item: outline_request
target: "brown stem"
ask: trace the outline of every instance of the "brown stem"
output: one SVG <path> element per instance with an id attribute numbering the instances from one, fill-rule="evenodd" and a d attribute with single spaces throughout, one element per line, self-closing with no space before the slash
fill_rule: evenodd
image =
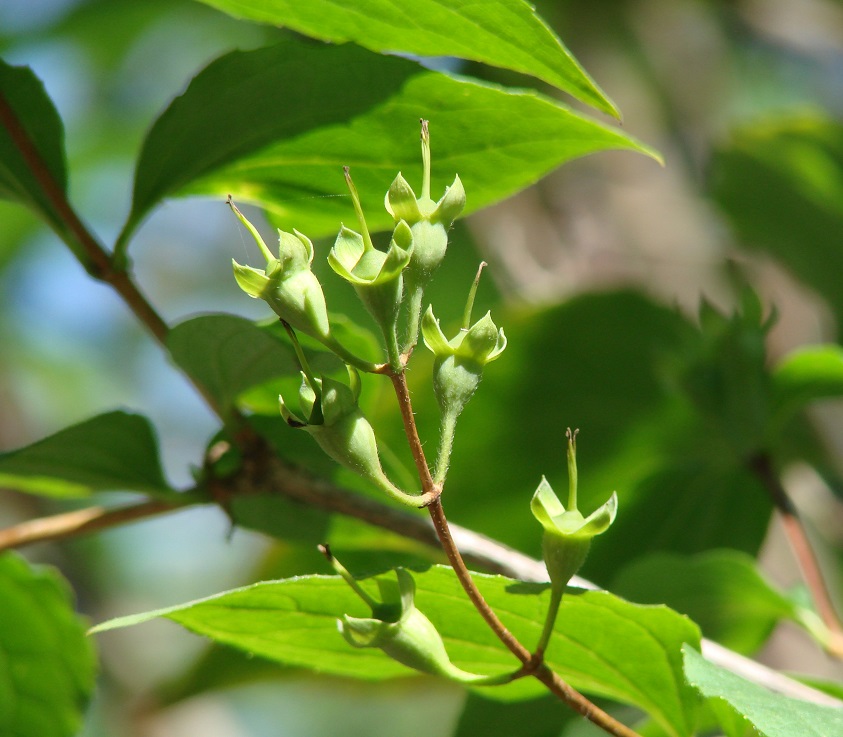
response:
<path id="1" fill-rule="evenodd" d="M 489 626 L 503 643 L 523 664 L 527 664 L 531 658 L 531 654 L 509 631 L 486 601 L 476 586 L 452 537 L 440 498 L 428 506 L 428 511 L 441 545 L 449 561 L 465 591 L 472 603 Z"/>
<path id="2" fill-rule="evenodd" d="M 545 685 L 550 691 L 571 708 L 610 734 L 616 737 L 639 737 L 637 733 L 616 720 L 574 689 L 544 663 L 533 659 L 530 653 L 507 628 L 489 605 L 477 587 L 453 539 L 441 502 L 441 487 L 433 481 L 418 434 L 405 374 L 402 370 L 390 374 L 401 411 L 405 432 L 419 475 L 424 493 L 433 495 L 432 500 L 427 506 L 436 534 L 449 562 L 469 599 L 490 628 L 501 641 L 522 663 L 524 675 L 532 675 Z"/>
<path id="3" fill-rule="evenodd" d="M 0 92 L 0 123 L 4 126 L 58 218 L 58 223 L 49 218 L 56 231 L 91 276 L 110 285 L 122 298 L 138 319 L 161 345 L 165 347 L 169 330 L 168 326 L 125 270 L 116 268 L 110 255 L 83 223 L 67 199 L 63 189 L 55 179 L 12 107 Z M 203 386 L 192 380 L 193 384 L 214 412 L 225 422 L 230 419 L 238 420 L 237 415 L 227 417 L 214 398 Z"/>
<path id="4" fill-rule="evenodd" d="M 608 733 L 617 737 L 640 737 L 636 732 L 615 719 L 573 688 L 543 662 L 534 662 L 530 652 L 513 636 L 488 604 L 474 582 L 450 533 L 449 527 L 440 498 L 427 507 L 441 544 L 465 592 L 483 618 L 505 646 L 519 659 L 524 667 L 524 673 L 532 675 L 545 685 L 550 691 L 572 709 Z"/>
<path id="5" fill-rule="evenodd" d="M 4 96 L 0 93 L 0 122 L 5 128 L 59 219 L 59 224 L 66 228 L 66 232 L 57 231 L 65 241 L 70 235 L 74 240 L 71 249 L 89 273 L 96 278 L 110 284 L 122 297 L 139 319 L 161 343 L 165 342 L 168 330 L 166 323 L 161 318 L 124 271 L 115 269 L 108 254 L 82 222 L 68 201 L 62 188 L 55 179 L 11 106 Z"/>
<path id="6" fill-rule="evenodd" d="M 405 432 L 421 483 L 423 494 L 432 500 L 437 499 L 441 491 L 441 487 L 434 482 L 426 460 L 415 422 L 409 390 L 404 371 L 389 373 L 395 391 L 402 417 Z"/>
<path id="7" fill-rule="evenodd" d="M 784 530 L 801 572 L 803 579 L 811 594 L 819 615 L 838 643 L 843 635 L 843 628 L 836 612 L 814 551 L 802 521 L 792 500 L 788 495 L 775 471 L 771 457 L 766 453 L 759 453 L 748 460 L 749 467 L 765 487 L 781 517 Z"/>
<path id="8" fill-rule="evenodd" d="M 178 509 L 179 505 L 160 500 L 151 500 L 134 505 L 108 509 L 98 506 L 26 521 L 0 531 L 0 551 L 36 543 L 66 538 L 107 528 Z"/>

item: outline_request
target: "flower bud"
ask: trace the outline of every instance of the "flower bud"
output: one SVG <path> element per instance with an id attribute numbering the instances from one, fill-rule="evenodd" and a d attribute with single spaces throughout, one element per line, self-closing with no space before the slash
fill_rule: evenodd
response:
<path id="1" fill-rule="evenodd" d="M 409 262 L 414 248 L 412 232 L 405 222 L 399 221 L 395 229 L 387 253 L 375 249 L 366 223 L 359 196 L 350 175 L 348 167 L 344 167 L 344 173 L 362 233 L 357 233 L 343 226 L 329 255 L 329 263 L 336 273 L 351 283 L 361 300 L 380 328 L 385 339 L 389 363 L 393 370 L 400 370 L 402 366 L 398 336 L 398 319 L 404 286 L 402 273 Z"/>
<path id="2" fill-rule="evenodd" d="M 354 368 L 348 367 L 351 386 L 327 377 L 317 378 L 311 381 L 304 373 L 299 395 L 300 406 L 303 417 L 291 412 L 281 396 L 279 398 L 281 414 L 290 426 L 304 429 L 313 437 L 327 455 L 340 464 L 381 487 L 392 486 L 381 467 L 374 430 L 361 412 L 357 403 L 360 387 L 359 378 Z"/>
<path id="3" fill-rule="evenodd" d="M 615 519 L 617 508 L 617 496 L 614 492 L 607 502 L 586 518 L 578 511 L 576 503 L 577 484 L 575 434 L 568 430 L 569 500 L 569 510 L 564 507 L 545 478 L 543 477 L 531 501 L 531 512 L 544 529 L 542 544 L 544 558 L 552 584 L 556 588 L 562 589 L 578 571 L 586 559 L 593 537 L 605 531 Z"/>
<path id="4" fill-rule="evenodd" d="M 385 206 L 396 222 L 404 221 L 411 227 L 414 249 L 404 275 L 408 304 L 407 346 L 415 345 L 418 334 L 423 292 L 444 258 L 448 243 L 448 230 L 465 206 L 465 192 L 459 177 L 455 176 L 453 184 L 448 188 L 437 203 L 430 198 L 430 144 L 428 122 L 423 119 L 421 137 L 423 166 L 422 195 L 417 198 L 413 190 L 401 173 L 396 176 L 385 197 Z"/>
<path id="5" fill-rule="evenodd" d="M 430 306 L 422 319 L 422 333 L 425 344 L 435 354 L 434 371 L 434 389 L 442 412 L 461 412 L 475 391 L 481 379 L 484 366 L 499 357 L 508 344 L 503 329 L 498 329 L 492 320 L 489 312 L 469 328 L 463 329 L 450 341 L 446 338 Z"/>
<path id="6" fill-rule="evenodd" d="M 395 325 L 403 289 L 402 272 L 409 262 L 413 247 L 413 237 L 406 223 L 400 221 L 395 230 L 387 252 L 375 249 L 370 239 L 343 226 L 328 257 L 329 264 L 336 273 L 352 285 L 363 303 L 381 327 Z"/>
<path id="7" fill-rule="evenodd" d="M 340 623 L 340 629 L 347 642 L 355 647 L 378 647 L 396 661 L 421 672 L 448 677 L 454 668 L 449 659 L 441 637 L 435 627 L 425 615 L 416 608 L 414 603 L 415 589 L 414 579 L 405 569 L 395 569 L 397 580 L 397 591 L 391 587 L 381 585 L 381 594 L 384 598 L 384 603 L 374 608 L 372 618 L 357 618 L 344 615 Z"/>
<path id="8" fill-rule="evenodd" d="M 259 233 L 229 199 L 229 203 L 236 215 L 251 233 L 266 259 L 267 267 L 262 270 L 232 262 L 235 278 L 239 286 L 251 297 L 263 299 L 281 319 L 302 332 L 323 341 L 330 340 L 330 329 L 325 300 L 320 283 L 311 270 L 314 253 L 311 241 L 298 231 L 290 233 L 279 230 L 279 250 L 277 258 L 272 255 Z"/>
<path id="9" fill-rule="evenodd" d="M 385 579 L 379 579 L 378 584 L 383 601 L 379 602 L 372 598 L 333 556 L 327 546 L 319 546 L 334 568 L 372 610 L 372 617 L 360 618 L 344 615 L 338 622 L 340 632 L 349 644 L 357 648 L 377 647 L 395 661 L 423 673 L 444 677 L 464 684 L 479 685 L 497 685 L 510 682 L 514 674 L 483 676 L 463 671 L 451 663 L 441 636 L 433 624 L 415 605 L 415 581 L 409 572 L 401 568 L 395 569 L 397 584 Z"/>

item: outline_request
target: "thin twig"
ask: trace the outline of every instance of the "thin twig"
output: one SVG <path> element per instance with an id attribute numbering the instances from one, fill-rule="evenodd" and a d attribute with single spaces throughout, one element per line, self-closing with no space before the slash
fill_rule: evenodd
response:
<path id="1" fill-rule="evenodd" d="M 166 340 L 168 329 L 166 324 L 124 271 L 115 269 L 107 252 L 82 222 L 68 201 L 62 188 L 57 182 L 7 99 L 0 92 L 0 120 L 59 219 L 68 232 L 56 231 L 64 240 L 70 234 L 76 244 L 68 244 L 83 266 L 93 277 L 108 283 L 116 290 L 142 323 L 146 326 L 158 341 L 163 344 Z"/>
<path id="2" fill-rule="evenodd" d="M 62 539 L 108 528 L 171 511 L 181 506 L 162 500 L 152 500 L 137 504 L 113 508 L 97 506 L 25 521 L 8 528 L 0 530 L 0 551 L 21 547 L 35 543 Z"/>
<path id="3" fill-rule="evenodd" d="M 125 269 L 116 267 L 111 256 L 86 226 L 67 199 L 63 189 L 56 180 L 7 99 L 0 92 L 0 122 L 6 130 L 59 219 L 59 224 L 49 218 L 56 232 L 92 277 L 110 285 L 120 296 L 137 318 L 149 331 L 160 345 L 166 348 L 169 327 L 144 295 Z M 212 410 L 226 423 L 233 421 L 236 427 L 243 428 L 237 412 L 226 413 L 213 396 L 200 384 L 191 378 L 191 382 Z M 57 225 L 63 225 L 65 229 L 60 229 Z"/>
<path id="4" fill-rule="evenodd" d="M 765 487 L 782 519 L 783 527 L 801 572 L 804 581 L 810 592 L 818 613 L 831 634 L 833 639 L 830 645 L 838 656 L 843 654 L 843 627 L 836 612 L 819 564 L 803 523 L 793 502 L 787 493 L 774 469 L 771 457 L 766 453 L 759 453 L 748 460 L 748 466 Z"/>

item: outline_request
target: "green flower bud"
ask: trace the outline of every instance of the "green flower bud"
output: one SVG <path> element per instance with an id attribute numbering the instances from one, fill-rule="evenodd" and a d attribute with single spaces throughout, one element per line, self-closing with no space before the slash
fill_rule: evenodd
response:
<path id="1" fill-rule="evenodd" d="M 416 198 L 415 193 L 399 172 L 386 195 L 385 206 L 396 222 L 404 221 L 411 227 L 415 249 L 408 268 L 407 278 L 412 277 L 420 282 L 427 283 L 444 258 L 448 241 L 447 231 L 465 206 L 465 192 L 460 179 L 456 176 L 453 184 L 447 188 L 438 203 L 427 197 Z"/>
<path id="2" fill-rule="evenodd" d="M 392 587 L 380 586 L 384 602 L 373 608 L 373 616 L 369 618 L 357 618 L 346 615 L 342 617 L 340 629 L 347 642 L 355 647 L 378 647 L 396 661 L 421 672 L 448 677 L 457 669 L 451 664 L 441 637 L 433 624 L 414 604 L 415 584 L 413 577 L 405 570 L 400 568 L 395 570 L 397 581 L 397 592 Z"/>
<path id="3" fill-rule="evenodd" d="M 614 493 L 607 502 L 586 519 L 578 510 L 565 510 L 544 476 L 531 502 L 531 509 L 534 516 L 544 528 L 542 545 L 544 558 L 551 581 L 564 586 L 579 571 L 587 556 L 593 536 L 605 531 L 614 519 L 617 505 L 617 497 Z"/>
<path id="4" fill-rule="evenodd" d="M 397 319 L 403 288 L 402 273 L 409 261 L 413 248 L 412 233 L 406 223 L 400 222 L 395 230 L 387 252 L 375 249 L 370 239 L 343 226 L 328 257 L 329 264 L 338 275 L 351 283 L 363 303 L 381 327 L 394 325 Z"/>
<path id="5" fill-rule="evenodd" d="M 358 193 L 350 176 L 348 167 L 344 167 L 345 176 L 362 232 L 357 233 L 343 226 L 329 255 L 329 263 L 336 273 L 351 283 L 360 298 L 380 328 L 385 338 L 390 365 L 395 370 L 401 370 L 401 361 L 397 330 L 399 310 L 403 296 L 403 271 L 409 263 L 414 248 L 412 232 L 406 223 L 400 221 L 395 228 L 387 253 L 375 249 L 365 221 Z"/>
<path id="6" fill-rule="evenodd" d="M 347 366 L 350 381 L 348 385 L 327 377 L 315 378 L 303 361 L 302 382 L 299 392 L 300 415 L 292 412 L 280 395 L 279 402 L 281 415 L 290 426 L 303 429 L 308 432 L 327 455 L 338 463 L 371 482 L 394 499 L 414 508 L 421 508 L 430 500 L 424 495 L 418 496 L 406 493 L 395 486 L 386 475 L 381 466 L 375 433 L 372 427 L 359 408 L 358 403 L 361 387 L 358 373 L 353 367 Z"/>
<path id="7" fill-rule="evenodd" d="M 302 384 L 299 393 L 300 415 L 294 414 L 280 396 L 279 400 L 281 414 L 290 426 L 304 429 L 313 437 L 327 455 L 340 464 L 381 487 L 393 488 L 381 467 L 374 430 L 361 412 L 357 403 L 360 390 L 359 376 L 353 368 L 348 367 L 350 386 L 328 377 L 310 379 L 304 372 Z"/>
<path id="8" fill-rule="evenodd" d="M 605 531 L 615 519 L 617 508 L 617 496 L 614 492 L 607 502 L 586 518 L 578 511 L 576 503 L 577 486 L 575 433 L 568 430 L 568 455 L 570 488 L 568 510 L 564 507 L 545 478 L 543 477 L 531 501 L 531 512 L 544 529 L 542 545 L 544 558 L 551 581 L 556 588 L 564 587 L 577 572 L 585 561 L 593 537 Z"/>
<path id="9" fill-rule="evenodd" d="M 465 672 L 451 663 L 441 636 L 433 624 L 414 604 L 415 583 L 411 574 L 403 568 L 395 569 L 397 583 L 384 579 L 377 580 L 383 602 L 374 600 L 331 554 L 326 545 L 320 547 L 335 569 L 372 610 L 372 617 L 360 618 L 344 615 L 338 623 L 342 635 L 351 646 L 358 648 L 376 647 L 396 661 L 417 671 L 446 678 L 463 684 L 480 685 L 497 685 L 510 682 L 514 674 L 509 673 L 495 676 L 484 676 Z"/>
<path id="10" fill-rule="evenodd" d="M 507 345 L 506 334 L 493 323 L 489 312 L 468 329 L 461 329 L 451 341 L 446 338 L 430 306 L 422 319 L 422 333 L 425 344 L 435 354 L 434 371 L 434 388 L 441 410 L 460 413 L 474 393 L 481 379 L 484 366 L 499 357 Z"/>
<path id="11" fill-rule="evenodd" d="M 229 199 L 229 203 L 236 215 L 252 234 L 267 262 L 266 268 L 262 270 L 232 262 L 235 278 L 239 286 L 251 297 L 263 299 L 279 317 L 297 329 L 322 341 L 330 340 L 330 329 L 325 300 L 320 283 L 311 270 L 314 253 L 312 242 L 298 231 L 290 233 L 279 230 L 279 250 L 277 258 L 272 255 L 259 233 Z"/>
<path id="12" fill-rule="evenodd" d="M 455 176 L 453 184 L 448 188 L 437 203 L 430 198 L 430 144 L 428 122 L 423 119 L 421 136 L 423 167 L 422 194 L 417 198 L 413 190 L 401 173 L 396 176 L 385 197 L 385 206 L 396 222 L 404 221 L 411 227 L 414 249 L 405 273 L 405 285 L 409 304 L 408 333 L 407 344 L 414 345 L 417 338 L 423 291 L 444 258 L 448 242 L 448 230 L 465 206 L 465 192 L 459 177 Z"/>

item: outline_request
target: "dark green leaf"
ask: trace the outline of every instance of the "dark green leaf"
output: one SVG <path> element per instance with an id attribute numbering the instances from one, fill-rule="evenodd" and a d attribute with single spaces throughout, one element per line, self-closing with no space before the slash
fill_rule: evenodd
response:
<path id="1" fill-rule="evenodd" d="M 843 229 L 843 124 L 815 115 L 798 117 L 774 118 L 758 121 L 735 132 L 730 141 L 717 152 L 711 168 L 711 192 L 725 212 L 745 246 L 766 251 L 776 258 L 797 277 L 828 300 L 839 320 L 843 313 L 843 296 L 839 276 L 843 271 L 843 250 L 838 235 Z"/>
<path id="2" fill-rule="evenodd" d="M 26 447 L 0 455 L 0 486 L 37 494 L 59 497 L 75 497 L 86 496 L 96 491 L 119 490 L 145 492 L 154 494 L 171 491 L 161 469 L 156 438 L 153 429 L 147 419 L 141 416 L 119 411 L 98 416 L 68 428 Z"/>
<path id="3" fill-rule="evenodd" d="M 735 714 L 749 721 L 762 737 L 836 737 L 843 733 L 843 709 L 836 709 L 793 699 L 773 693 L 709 662 L 691 647 L 685 646 L 683 650 L 685 661 L 685 670 L 688 680 L 705 697 L 724 701 Z"/>
<path id="4" fill-rule="evenodd" d="M 594 542 L 582 574 L 607 586 L 619 563 L 655 549 L 694 553 L 713 547 L 734 547 L 754 554 L 764 537 L 772 507 L 759 483 L 724 449 L 725 439 L 714 434 L 664 380 L 664 366 L 698 333 L 679 314 L 630 291 L 581 296 L 563 305 L 537 314 L 493 315 L 510 340 L 506 353 L 486 368 L 478 392 L 459 420 L 446 490 L 449 517 L 539 557 L 539 530 L 529 511 L 529 501 L 543 473 L 560 494 L 567 488 L 564 440 L 565 426 L 580 427 L 578 449 L 580 510 L 588 514 L 618 491 L 620 512 L 612 528 Z M 437 437 L 439 410 L 430 396 L 429 374 L 417 367 L 410 376 L 421 437 L 431 443 Z"/>
<path id="5" fill-rule="evenodd" d="M 354 42 L 373 51 L 389 53 L 400 52 L 424 56 L 446 56 L 479 62 L 532 75 L 615 117 L 620 117 L 617 109 L 576 61 L 560 40 L 536 13 L 534 8 L 522 0 L 415 0 L 398 4 L 385 0 L 358 0 L 351 5 L 328 0 L 311 0 L 305 3 L 289 0 L 202 0 L 208 4 L 238 17 L 291 28 L 303 34 L 334 43 Z"/>
<path id="6" fill-rule="evenodd" d="M 785 595 L 775 589 L 758 571 L 753 557 L 732 550 L 719 550 L 690 557 L 668 554 L 655 554 L 641 558 L 624 567 L 610 588 L 616 594 L 640 603 L 663 603 L 691 617 L 701 628 L 704 635 L 738 652 L 753 653 L 762 645 L 779 620 L 796 618 L 795 606 Z"/>
<path id="7" fill-rule="evenodd" d="M 237 495 L 231 501 L 229 509 L 234 524 L 264 533 L 282 540 L 310 543 L 314 546 L 325 540 L 329 521 L 329 514 L 319 509 L 295 503 L 278 495 L 264 494 Z"/>
<path id="8" fill-rule="evenodd" d="M 373 231 L 393 225 L 383 206 L 383 195 L 399 170 L 418 188 L 422 177 L 417 125 L 420 116 L 431 120 L 435 193 L 440 194 L 458 172 L 468 193 L 467 213 L 509 196 L 569 159 L 609 148 L 653 153 L 621 132 L 599 124 L 537 94 L 487 86 L 426 71 L 408 60 L 377 55 L 356 47 L 315 45 L 291 41 L 252 52 L 235 52 L 218 59 L 200 73 L 152 126 L 138 163 L 132 212 L 121 239 L 122 246 L 148 211 L 164 197 L 189 194 L 234 195 L 236 199 L 259 202 L 268 207 L 281 227 L 298 229 L 311 237 L 336 233 L 340 221 L 354 218 L 347 197 L 341 166 L 350 165 Z"/>
<path id="9" fill-rule="evenodd" d="M 626 497 L 621 493 L 618 516 L 610 531 L 603 535 L 592 547 L 584 573 L 598 572 L 600 581 L 608 573 L 617 571 L 618 562 L 659 550 L 691 554 L 717 547 L 731 547 L 749 554 L 756 554 L 765 537 L 773 507 L 762 484 L 747 470 L 729 463 L 719 463 L 718 447 L 708 448 L 709 456 L 700 460 L 674 461 L 668 458 L 661 459 L 660 468 L 650 476 L 639 479 Z M 675 452 L 687 457 L 693 455 L 695 435 L 684 437 Z M 670 445 L 663 436 L 656 440 L 666 453 Z"/>
<path id="10" fill-rule="evenodd" d="M 558 624 L 547 653 L 547 662 L 577 688 L 638 706 L 653 715 L 673 735 L 691 735 L 695 699 L 682 682 L 680 647 L 683 642 L 698 643 L 700 633 L 690 621 L 663 607 L 639 607 L 605 593 L 571 590 L 563 601 Z M 326 673 L 366 679 L 379 679 L 408 675 L 412 672 L 373 649 L 351 649 L 336 629 L 336 619 L 344 613 L 364 617 L 370 614 L 346 584 L 336 577 L 306 576 L 287 580 L 259 584 L 184 605 L 110 621 L 95 628 L 94 632 L 135 624 L 164 616 L 212 639 L 291 666 L 307 667 Z M 449 568 L 437 567 L 416 575 L 418 607 L 434 622 L 444 639 L 453 662 L 472 672 L 504 672 L 513 666 L 513 659 L 481 621 Z M 515 636 L 527 643 L 536 642 L 541 630 L 549 593 L 548 586 L 520 583 L 502 577 L 477 575 L 476 579 L 486 598 Z M 518 682 L 506 687 L 482 691 L 489 698 L 527 697 L 539 693 L 536 683 Z M 363 583 L 372 587 L 372 578 Z"/>
<path id="11" fill-rule="evenodd" d="M 85 706 L 94 687 L 96 660 L 91 642 L 85 635 L 85 628 L 74 612 L 70 592 L 66 584 L 54 571 L 41 567 L 32 567 L 16 555 L 9 553 L 0 556 L 0 734 L 18 737 L 72 737 L 81 727 Z"/>
<path id="12" fill-rule="evenodd" d="M 292 351 L 268 332 L 245 319 L 230 315 L 217 314 L 195 317 L 180 323 L 171 330 L 167 343 L 173 360 L 181 368 L 207 392 L 225 413 L 231 410 L 239 394 L 252 387 L 280 376 L 297 373 L 298 369 Z"/>
<path id="13" fill-rule="evenodd" d="M 32 209 L 60 233 L 64 232 L 63 221 L 21 153 L 22 146 L 31 145 L 44 164 L 44 174 L 52 179 L 58 191 L 63 195 L 67 185 L 67 179 L 64 148 L 64 133 L 61 118 L 40 81 L 28 67 L 13 67 L 0 60 L 0 197 L 18 202 Z"/>

